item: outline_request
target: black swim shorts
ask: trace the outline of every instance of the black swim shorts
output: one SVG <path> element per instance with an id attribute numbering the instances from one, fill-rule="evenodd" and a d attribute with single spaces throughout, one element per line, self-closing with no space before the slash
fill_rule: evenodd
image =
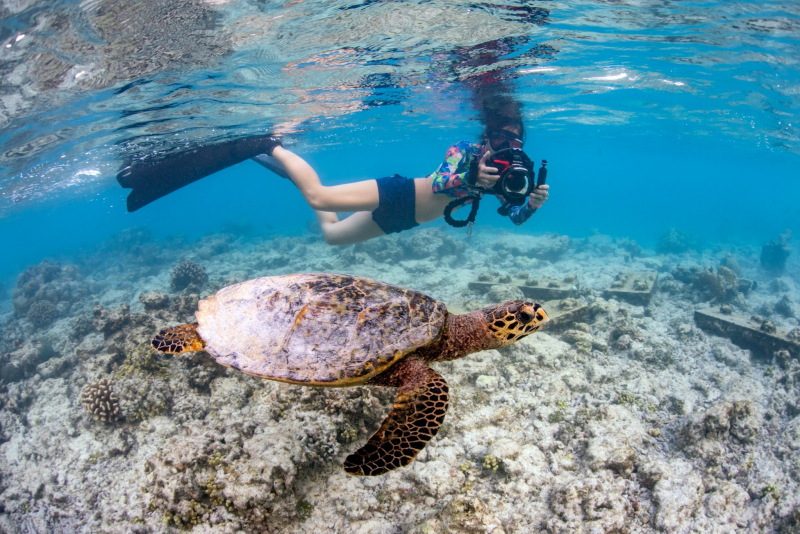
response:
<path id="1" fill-rule="evenodd" d="M 377 179 L 379 198 L 379 205 L 372 213 L 372 218 L 385 234 L 400 232 L 418 225 L 415 219 L 415 185 L 414 180 L 396 174 L 392 176 Z"/>

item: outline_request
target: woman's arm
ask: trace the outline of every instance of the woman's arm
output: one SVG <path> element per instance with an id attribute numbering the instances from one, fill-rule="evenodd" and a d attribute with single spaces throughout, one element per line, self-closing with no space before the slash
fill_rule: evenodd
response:
<path id="1" fill-rule="evenodd" d="M 508 216 L 511 221 L 516 225 L 520 225 L 527 221 L 544 203 L 547 199 L 549 195 L 549 185 L 545 184 L 537 187 L 529 197 L 527 202 L 519 205 L 509 207 Z"/>
<path id="2" fill-rule="evenodd" d="M 444 160 L 438 168 L 428 176 L 432 182 L 432 189 L 433 193 L 446 192 L 462 187 L 466 184 L 470 184 L 470 173 L 474 171 L 472 163 L 475 158 L 471 157 L 472 145 L 467 141 L 462 141 L 448 148 Z"/>

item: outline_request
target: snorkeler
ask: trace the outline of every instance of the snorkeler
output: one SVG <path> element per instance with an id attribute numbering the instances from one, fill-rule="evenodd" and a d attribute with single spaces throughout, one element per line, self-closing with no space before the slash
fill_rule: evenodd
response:
<path id="1" fill-rule="evenodd" d="M 493 194 L 501 200 L 502 205 L 498 212 L 508 217 L 517 225 L 524 223 L 548 198 L 549 186 L 543 182 L 547 172 L 540 169 L 538 186 L 534 181 L 532 164 L 522 150 L 524 131 L 518 106 L 505 102 L 498 107 L 486 106 L 483 115 L 485 127 L 481 143 L 475 144 L 463 141 L 449 148 L 442 163 L 437 170 L 427 177 L 411 179 L 397 175 L 330 186 L 323 185 L 316 172 L 306 161 L 283 146 L 278 138 L 268 138 L 265 143 L 265 154 L 254 159 L 269 169 L 289 177 L 315 211 L 326 242 L 333 244 L 351 244 L 387 234 L 399 232 L 443 216 L 457 227 L 473 221 L 482 193 Z M 451 208 L 470 203 L 474 206 L 467 221 L 456 221 L 450 215 Z M 355 212 L 340 221 L 337 212 Z M 497 188 L 499 180 L 503 187 Z"/>
<path id="2" fill-rule="evenodd" d="M 251 158 L 274 172 L 291 180 L 316 212 L 326 243 L 347 244 L 402 231 L 443 216 L 450 225 L 461 226 L 474 222 L 483 194 L 495 195 L 502 203 L 497 213 L 509 217 L 516 225 L 525 222 L 548 198 L 549 186 L 544 183 L 546 168 L 543 160 L 536 182 L 532 162 L 522 150 L 524 133 L 519 104 L 514 100 L 495 95 L 484 102 L 481 113 L 484 130 L 480 143 L 461 142 L 449 148 L 441 165 L 427 177 L 410 179 L 398 175 L 331 186 L 323 185 L 314 169 L 299 156 L 282 146 L 279 138 L 261 135 L 190 148 L 158 158 L 134 160 L 123 165 L 117 176 L 119 184 L 132 190 L 127 199 L 127 211 L 135 211 L 176 190 L 208 175 Z M 469 216 L 463 220 L 453 219 L 452 211 L 467 204 L 471 206 Z M 337 212 L 355 212 L 341 220 Z"/>

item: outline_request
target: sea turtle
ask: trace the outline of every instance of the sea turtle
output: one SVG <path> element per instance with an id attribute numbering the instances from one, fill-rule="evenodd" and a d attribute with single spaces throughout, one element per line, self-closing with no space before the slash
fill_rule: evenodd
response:
<path id="1" fill-rule="evenodd" d="M 218 363 L 262 378 L 303 385 L 337 387 L 361 385 L 389 386 L 398 388 L 393 407 L 377 432 L 360 449 L 346 458 L 344 469 L 354 475 L 378 475 L 408 464 L 437 432 L 444 419 L 448 404 L 448 385 L 442 376 L 427 365 L 431 361 L 456 359 L 476 351 L 506 346 L 536 331 L 549 318 L 541 305 L 526 301 L 512 301 L 464 314 L 449 314 L 444 304 L 419 292 L 360 277 L 324 274 L 296 274 L 257 278 L 223 288 L 214 295 L 200 301 L 195 322 L 164 329 L 151 342 L 161 352 L 173 354 L 204 350 Z"/>

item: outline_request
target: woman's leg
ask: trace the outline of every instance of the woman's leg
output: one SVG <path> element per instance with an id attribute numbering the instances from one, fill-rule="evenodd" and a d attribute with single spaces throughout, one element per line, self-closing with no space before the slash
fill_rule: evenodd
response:
<path id="1" fill-rule="evenodd" d="M 378 207 L 379 201 L 378 189 L 376 180 L 367 180 L 332 186 L 326 186 L 322 185 L 316 172 L 308 163 L 299 156 L 281 146 L 276 146 L 272 153 L 272 157 L 284 167 L 292 182 L 296 185 L 312 208 L 319 211 L 335 212 L 344 211 L 371 211 Z"/>
<path id="2" fill-rule="evenodd" d="M 338 220 L 336 213 L 317 211 L 318 218 L 325 241 L 329 244 L 336 245 L 345 245 L 359 242 L 384 235 L 383 231 L 374 221 L 372 217 L 372 213 L 367 211 L 359 211 L 350 215 L 342 220 Z"/>
<path id="3" fill-rule="evenodd" d="M 285 148 L 279 146 L 274 149 L 272 156 L 298 188 L 315 211 L 325 240 L 329 244 L 341 245 L 355 243 L 385 234 L 373 220 L 371 211 L 378 206 L 379 200 L 377 184 L 376 180 L 368 180 L 335 186 L 325 186 L 321 184 L 317 174 L 311 166 L 301 158 Z M 338 219 L 336 211 L 356 211 L 342 221 Z"/>

